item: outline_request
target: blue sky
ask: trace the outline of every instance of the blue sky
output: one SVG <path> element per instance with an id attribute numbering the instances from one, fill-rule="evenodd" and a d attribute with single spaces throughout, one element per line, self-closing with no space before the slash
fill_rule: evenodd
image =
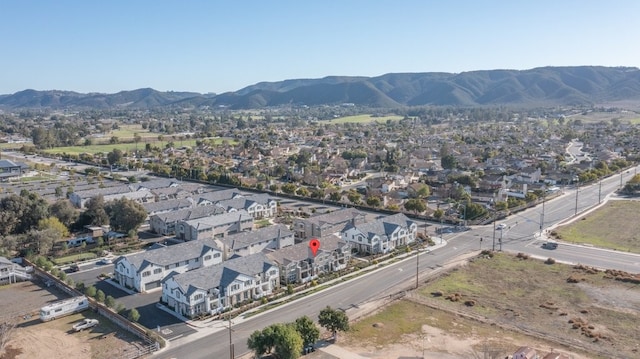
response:
<path id="1" fill-rule="evenodd" d="M 113 92 L 148 87 L 163 90 L 225 93 L 262 81 L 277 81 L 296 78 L 318 78 L 331 75 L 374 76 L 395 72 L 456 72 L 497 69 L 526 69 L 543 66 L 599 65 L 640 67 L 640 28 L 635 20 L 640 11 L 640 0 L 506 0 L 502 1 L 464 0 L 294 0 L 228 1 L 162 0 L 98 1 L 4 0 L 0 5 L 0 95 L 30 88 L 40 90 L 56 89 L 83 92 Z"/>

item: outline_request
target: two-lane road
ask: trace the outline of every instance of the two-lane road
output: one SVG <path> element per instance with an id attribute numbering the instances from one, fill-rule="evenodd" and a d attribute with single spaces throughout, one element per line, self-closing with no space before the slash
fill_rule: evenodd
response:
<path id="1" fill-rule="evenodd" d="M 373 272 L 323 291 L 234 324 L 232 335 L 236 357 L 247 352 L 246 342 L 248 337 L 253 331 L 274 323 L 289 322 L 301 316 L 306 315 L 315 319 L 321 309 L 328 305 L 344 309 L 415 286 L 416 266 L 416 256 L 411 256 L 405 260 L 381 268 Z M 507 227 L 502 233 L 503 250 L 518 251 L 547 257 L 551 251 L 556 260 L 607 268 L 611 268 L 637 272 L 640 257 L 625 253 L 601 250 L 594 248 L 575 246 L 561 246 L 556 250 L 552 251 L 541 249 L 535 236 L 539 232 L 542 212 L 542 204 L 505 220 Z M 634 174 L 632 170 L 595 184 L 580 188 L 576 205 L 575 189 L 565 189 L 565 195 L 545 203 L 543 226 L 545 228 L 574 216 L 577 208 L 578 213 L 595 205 L 607 194 L 618 188 L 621 180 L 626 181 Z M 420 255 L 418 272 L 426 274 L 460 255 L 480 248 L 480 238 L 483 238 L 482 247 L 488 249 L 493 243 L 493 225 L 488 225 L 465 232 L 443 236 L 450 243 L 445 247 Z M 179 346 L 174 346 L 154 356 L 158 358 L 229 358 L 229 334 L 227 330 L 221 330 Z M 496 231 L 496 242 L 500 237 L 500 231 Z"/>

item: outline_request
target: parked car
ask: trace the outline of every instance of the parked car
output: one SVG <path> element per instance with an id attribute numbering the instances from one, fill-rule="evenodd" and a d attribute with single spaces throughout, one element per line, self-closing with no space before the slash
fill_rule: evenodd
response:
<path id="1" fill-rule="evenodd" d="M 91 319 L 87 318 L 82 321 L 77 323 L 73 325 L 73 329 L 76 333 L 77 332 L 97 326 L 100 322 L 96 319 Z"/>
<path id="2" fill-rule="evenodd" d="M 500 223 L 496 228 L 496 229 L 501 230 L 508 228 L 506 227 L 508 226 L 504 223 Z"/>

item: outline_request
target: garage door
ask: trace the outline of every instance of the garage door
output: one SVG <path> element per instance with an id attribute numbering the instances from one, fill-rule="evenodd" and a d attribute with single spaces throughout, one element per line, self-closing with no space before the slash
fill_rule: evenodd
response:
<path id="1" fill-rule="evenodd" d="M 161 286 L 161 282 L 159 279 L 158 281 L 154 281 L 150 282 L 145 285 L 145 291 L 147 291 L 155 288 L 159 288 Z"/>

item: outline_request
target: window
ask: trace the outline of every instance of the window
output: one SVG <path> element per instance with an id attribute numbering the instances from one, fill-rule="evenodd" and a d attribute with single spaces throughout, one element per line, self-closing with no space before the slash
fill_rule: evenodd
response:
<path id="1" fill-rule="evenodd" d="M 162 269 L 161 268 L 158 268 L 154 269 L 153 273 L 156 274 L 158 274 L 162 272 Z"/>
<path id="2" fill-rule="evenodd" d="M 218 258 L 222 255 L 219 253 L 215 253 L 214 256 L 214 258 Z"/>
<path id="3" fill-rule="evenodd" d="M 166 265 L 165 268 L 165 270 L 168 270 L 170 267 L 170 265 Z"/>
<path id="4" fill-rule="evenodd" d="M 142 273 L 142 277 L 146 277 L 150 275 L 151 274 L 150 271 L 146 271 Z"/>
<path id="5" fill-rule="evenodd" d="M 275 269 L 270 271 L 269 272 L 270 275 L 275 275 L 276 274 L 276 270 Z"/>
<path id="6" fill-rule="evenodd" d="M 204 258 L 205 261 L 211 260 L 212 256 L 210 255 L 206 255 Z"/>
<path id="7" fill-rule="evenodd" d="M 194 301 L 197 300 L 201 300 L 203 298 L 203 294 L 198 294 L 194 295 L 193 299 Z"/>

